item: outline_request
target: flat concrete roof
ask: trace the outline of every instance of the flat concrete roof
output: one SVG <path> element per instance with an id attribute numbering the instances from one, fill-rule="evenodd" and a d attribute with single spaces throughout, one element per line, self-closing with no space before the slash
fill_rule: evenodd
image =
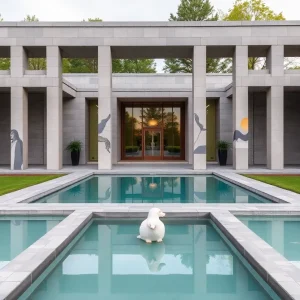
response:
<path id="1" fill-rule="evenodd" d="M 11 21 L 0 22 L 0 27 L 234 27 L 265 26 L 300 26 L 300 20 L 291 20 L 287 21 L 153 21 L 130 21 L 126 22 L 122 21 L 111 21 L 95 22 L 81 21 L 77 22 L 67 21 L 59 22 L 43 21 L 33 22 L 21 21 L 17 22 Z"/>

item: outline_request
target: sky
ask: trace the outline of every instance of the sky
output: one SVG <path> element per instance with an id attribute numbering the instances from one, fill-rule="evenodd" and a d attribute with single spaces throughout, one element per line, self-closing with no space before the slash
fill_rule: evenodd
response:
<path id="1" fill-rule="evenodd" d="M 8 0 L 0 0 L 0 13 L 5 21 L 19 21 L 23 19 L 25 15 L 36 15 L 40 21 L 81 21 L 90 17 L 98 17 L 106 21 L 164 21 L 168 19 L 171 12 L 175 13 L 181 0 Z M 299 19 L 299 13 L 300 3 L 296 4 L 298 0 L 265 0 L 265 3 L 273 9 L 277 13 L 282 11 L 286 19 L 293 20 Z M 215 9 L 220 9 L 226 12 L 232 5 L 235 0 L 211 0 L 212 5 L 214 5 Z"/>
<path id="2" fill-rule="evenodd" d="M 176 13 L 180 0 L 0 0 L 0 13 L 4 21 L 22 21 L 26 15 L 35 15 L 41 21 L 80 21 L 98 17 L 105 21 L 167 21 L 171 13 Z M 265 0 L 266 4 L 277 13 L 282 12 L 286 19 L 293 20 L 299 19 L 300 0 Z M 234 0 L 210 0 L 215 9 L 226 12 L 232 7 Z M 162 72 L 163 60 L 156 60 L 157 68 L 157 72 Z"/>

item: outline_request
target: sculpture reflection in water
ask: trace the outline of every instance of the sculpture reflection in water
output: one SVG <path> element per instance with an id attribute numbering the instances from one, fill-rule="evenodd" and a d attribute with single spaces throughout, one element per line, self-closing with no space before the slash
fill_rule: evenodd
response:
<path id="1" fill-rule="evenodd" d="M 162 269 L 166 264 L 162 262 L 165 254 L 165 246 L 163 242 L 161 243 L 154 243 L 151 245 L 149 245 L 145 243 L 141 243 L 140 246 L 140 252 L 141 256 L 145 259 L 148 266 L 150 272 L 157 273 L 155 272 L 160 272 Z"/>

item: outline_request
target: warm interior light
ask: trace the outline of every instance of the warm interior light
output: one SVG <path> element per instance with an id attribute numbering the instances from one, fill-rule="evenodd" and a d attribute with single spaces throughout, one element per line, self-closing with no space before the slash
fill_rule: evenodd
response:
<path id="1" fill-rule="evenodd" d="M 152 183 L 149 184 L 149 188 L 154 190 L 155 189 L 157 188 L 157 184 L 152 182 Z"/>
<path id="2" fill-rule="evenodd" d="M 157 120 L 156 120 L 153 118 L 149 120 L 148 123 L 149 126 L 157 126 L 158 124 Z"/>

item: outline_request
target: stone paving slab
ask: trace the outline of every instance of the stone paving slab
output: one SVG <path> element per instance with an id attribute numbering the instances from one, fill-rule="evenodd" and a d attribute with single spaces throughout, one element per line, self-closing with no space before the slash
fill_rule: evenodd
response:
<path id="1" fill-rule="evenodd" d="M 4 299 L 9 300 L 18 298 L 38 277 L 55 259 L 71 241 L 92 218 L 92 213 L 83 211 L 79 212 L 75 212 L 58 224 L 41 238 L 20 254 L 13 260 L 0 270 L 0 299 Z"/>

